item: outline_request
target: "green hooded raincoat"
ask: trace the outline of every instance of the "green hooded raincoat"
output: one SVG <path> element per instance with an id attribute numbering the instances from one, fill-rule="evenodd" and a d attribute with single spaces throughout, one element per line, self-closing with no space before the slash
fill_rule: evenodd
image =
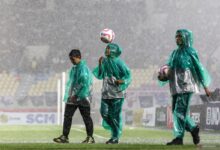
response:
<path id="1" fill-rule="evenodd" d="M 112 138 L 119 138 L 122 132 L 122 112 L 121 114 L 124 97 L 124 92 L 131 82 L 131 75 L 130 70 L 126 65 L 119 57 L 122 51 L 120 47 L 117 44 L 111 43 L 106 46 L 111 49 L 110 50 L 110 56 L 106 57 L 103 58 L 101 65 L 98 65 L 93 71 L 94 76 L 98 79 L 103 80 L 102 94 L 102 98 L 100 111 L 103 118 L 103 120 L 102 124 L 104 128 L 110 130 L 112 134 Z M 119 85 L 115 84 L 116 79 L 117 80 L 121 80 L 125 81 L 123 83 Z"/>
<path id="2" fill-rule="evenodd" d="M 207 87 L 210 83 L 211 79 L 207 71 L 200 62 L 197 52 L 193 47 L 193 36 L 191 30 L 181 29 L 175 33 L 181 35 L 183 41 L 183 45 L 177 47 L 171 54 L 167 64 L 170 67 L 169 72 L 168 81 L 170 86 L 170 90 L 172 95 L 172 99 L 173 121 L 173 126 L 174 136 L 179 138 L 183 138 L 185 129 L 188 131 L 192 131 L 196 125 L 190 117 L 189 112 L 189 107 L 191 98 L 193 93 L 199 91 L 199 87 Z M 160 81 L 161 85 L 164 85 L 165 82 Z"/>

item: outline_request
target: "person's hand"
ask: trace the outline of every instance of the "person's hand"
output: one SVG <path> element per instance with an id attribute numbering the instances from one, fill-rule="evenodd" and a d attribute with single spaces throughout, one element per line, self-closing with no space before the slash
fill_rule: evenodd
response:
<path id="1" fill-rule="evenodd" d="M 69 102 L 72 103 L 76 103 L 77 101 L 77 96 L 72 96 L 69 98 Z"/>
<path id="2" fill-rule="evenodd" d="M 208 97 L 212 96 L 211 95 L 211 93 L 207 87 L 204 87 L 205 92 Z"/>
<path id="3" fill-rule="evenodd" d="M 158 78 L 158 80 L 163 81 L 167 81 L 169 79 L 163 75 L 159 73 Z"/>
<path id="4" fill-rule="evenodd" d="M 162 81 L 163 77 L 159 74 L 158 76 L 158 80 Z"/>
<path id="5" fill-rule="evenodd" d="M 115 84 L 119 85 L 124 83 L 124 80 L 117 80 L 116 79 Z"/>
<path id="6" fill-rule="evenodd" d="M 102 63 L 102 61 L 104 57 L 102 55 L 99 59 L 99 65 L 103 64 Z"/>

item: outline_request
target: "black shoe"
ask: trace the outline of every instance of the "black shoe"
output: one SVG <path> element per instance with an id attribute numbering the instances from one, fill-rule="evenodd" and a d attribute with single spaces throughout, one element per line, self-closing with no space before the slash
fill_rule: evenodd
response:
<path id="1" fill-rule="evenodd" d="M 89 136 L 88 135 L 84 141 L 82 141 L 82 143 L 86 143 L 91 144 L 95 143 L 95 141 L 93 137 Z"/>
<path id="2" fill-rule="evenodd" d="M 114 139 L 113 138 L 109 139 L 107 142 L 106 140 L 106 144 L 118 144 L 119 142 L 120 141 L 116 138 Z"/>
<path id="3" fill-rule="evenodd" d="M 199 131 L 199 126 L 196 126 L 191 132 L 191 134 L 193 138 L 193 142 L 195 145 L 199 144 L 200 140 Z"/>
<path id="4" fill-rule="evenodd" d="M 170 143 L 169 141 L 166 145 L 183 145 L 183 139 L 179 138 L 177 138 L 173 139 Z"/>
<path id="5" fill-rule="evenodd" d="M 59 143 L 69 143 L 69 141 L 68 137 L 67 137 L 63 135 L 62 135 L 58 137 L 53 139 L 54 142 Z"/>

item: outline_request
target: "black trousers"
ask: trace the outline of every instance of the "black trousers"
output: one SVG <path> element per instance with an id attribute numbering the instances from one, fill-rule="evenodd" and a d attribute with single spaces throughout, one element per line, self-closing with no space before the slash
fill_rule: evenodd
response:
<path id="1" fill-rule="evenodd" d="M 63 128 L 63 135 L 67 137 L 68 137 L 71 128 L 72 122 L 72 118 L 77 108 L 79 108 L 80 113 L 82 117 L 86 128 L 87 136 L 92 136 L 93 134 L 93 123 L 92 119 L 90 115 L 90 103 L 86 100 L 83 100 L 76 102 L 76 104 L 66 104 L 65 109 L 64 117 Z"/>

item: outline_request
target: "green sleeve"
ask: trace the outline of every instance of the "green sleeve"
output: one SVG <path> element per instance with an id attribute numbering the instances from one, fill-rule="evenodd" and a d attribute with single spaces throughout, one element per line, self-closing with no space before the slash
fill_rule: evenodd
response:
<path id="1" fill-rule="evenodd" d="M 68 102 L 67 101 L 69 97 L 69 90 L 70 90 L 73 79 L 74 70 L 72 67 L 72 69 L 68 71 L 68 77 L 65 87 L 64 101 L 64 102 Z"/>
<path id="2" fill-rule="evenodd" d="M 101 80 L 102 79 L 104 78 L 104 65 L 103 64 L 96 66 L 93 70 L 93 74 L 96 78 Z"/>
<path id="3" fill-rule="evenodd" d="M 120 85 L 120 89 L 123 90 L 125 90 L 130 84 L 132 80 L 131 72 L 127 65 L 122 61 L 119 61 L 118 65 L 119 65 L 120 78 L 124 81 L 124 83 Z"/>
<path id="4" fill-rule="evenodd" d="M 199 78 L 195 80 L 198 80 L 200 84 L 204 87 L 208 87 L 211 82 L 211 78 L 208 72 L 205 67 L 201 64 L 200 60 L 199 60 L 197 52 L 195 50 L 191 50 L 191 53 L 190 53 L 192 60 L 193 65 L 193 69 L 195 70 L 196 75 L 195 77 Z"/>

